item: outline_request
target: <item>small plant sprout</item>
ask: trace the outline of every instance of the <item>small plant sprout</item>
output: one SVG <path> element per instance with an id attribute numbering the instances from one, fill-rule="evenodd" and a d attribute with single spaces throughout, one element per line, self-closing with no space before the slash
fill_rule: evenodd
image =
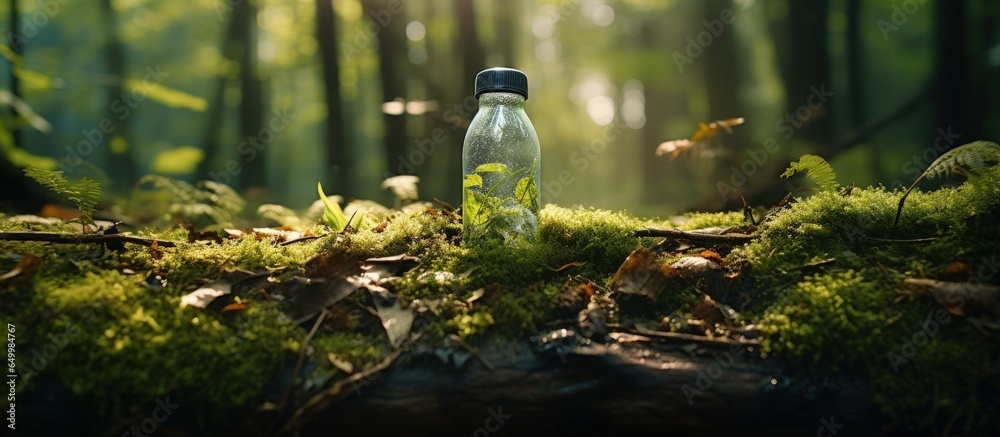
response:
<path id="1" fill-rule="evenodd" d="M 356 229 L 365 223 L 365 213 L 361 212 L 349 218 L 345 216 L 344 212 L 338 204 L 330 200 L 324 193 L 321 183 L 317 183 L 317 187 L 319 196 L 324 205 L 323 222 L 338 232 L 343 231 L 348 225 Z"/>
<path id="2" fill-rule="evenodd" d="M 788 178 L 798 173 L 805 173 L 806 177 L 816 185 L 819 192 L 830 191 L 835 191 L 839 188 L 839 184 L 836 179 L 836 175 L 829 163 L 822 158 L 816 155 L 807 154 L 800 157 L 799 161 L 791 163 L 789 167 L 785 172 L 781 174 L 781 177 Z"/>

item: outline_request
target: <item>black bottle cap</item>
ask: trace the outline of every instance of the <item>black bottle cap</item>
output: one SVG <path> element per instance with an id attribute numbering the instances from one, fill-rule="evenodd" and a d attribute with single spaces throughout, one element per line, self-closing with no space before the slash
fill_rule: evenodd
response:
<path id="1" fill-rule="evenodd" d="M 523 95 L 527 100 L 528 94 L 527 76 L 522 72 L 515 69 L 503 67 L 494 67 L 482 71 L 476 75 L 475 96 L 478 100 L 481 94 L 489 92 L 509 92 Z"/>

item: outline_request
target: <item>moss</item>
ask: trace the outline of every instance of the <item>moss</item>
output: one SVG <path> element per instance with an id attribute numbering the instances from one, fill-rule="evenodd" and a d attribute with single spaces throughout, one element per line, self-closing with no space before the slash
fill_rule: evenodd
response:
<path id="1" fill-rule="evenodd" d="M 941 414 L 946 420 L 953 417 L 967 433 L 978 429 L 998 412 L 995 406 L 976 401 L 976 390 L 1000 355 L 1000 345 L 986 339 L 964 319 L 948 315 L 932 298 L 915 297 L 894 303 L 903 278 L 938 278 L 946 274 L 946 267 L 958 261 L 969 267 L 965 274 L 982 281 L 998 283 L 995 258 L 999 248 L 995 239 L 1000 227 L 997 205 L 1000 199 L 1000 169 L 994 168 L 973 182 L 929 192 L 915 191 L 908 199 L 897 230 L 891 228 L 901 192 L 881 188 L 857 189 L 849 196 L 823 192 L 799 201 L 759 227 L 761 238 L 731 253 L 730 259 L 743 260 L 751 266 L 755 282 L 753 303 L 745 315 L 758 321 L 764 337 L 762 347 L 765 356 L 802 366 L 813 373 L 840 370 L 860 375 L 871 383 L 871 395 L 888 417 L 901 422 Z M 836 261 L 821 274 L 808 273 L 807 263 L 832 258 Z M 945 323 L 932 322 L 937 317 L 948 319 Z"/>
<path id="2" fill-rule="evenodd" d="M 560 308 L 567 277 L 578 274 L 605 285 L 626 257 L 638 247 L 652 247 L 658 239 L 634 237 L 636 228 L 667 224 L 641 220 L 625 213 L 549 205 L 540 212 L 538 244 L 509 246 L 497 241 L 462 242 L 458 215 L 427 210 L 399 213 L 372 227 L 285 246 L 250 236 L 211 245 L 188 243 L 184 229 L 141 231 L 143 235 L 179 241 L 177 248 L 128 247 L 121 255 L 98 246 L 0 242 L 0 253 L 17 255 L 34 254 L 44 259 L 39 273 L 23 281 L 0 285 L 5 304 L 0 313 L 27 329 L 25 348 L 38 348 L 71 334 L 73 339 L 40 372 L 53 372 L 77 394 L 87 393 L 106 405 L 118 395 L 141 400 L 173 392 L 212 409 L 253 406 L 276 371 L 299 352 L 307 328 L 291 325 L 265 300 L 251 300 L 248 310 L 222 314 L 179 306 L 179 297 L 230 270 L 282 269 L 294 273 L 321 250 L 341 251 L 356 259 L 403 254 L 418 256 L 422 261 L 393 284 L 401 299 L 434 302 L 433 314 L 421 328 L 431 341 L 453 334 L 474 342 L 496 335 L 516 337 L 537 332 L 546 322 L 567 317 Z M 904 277 L 941 277 L 956 260 L 968 266 L 968 274 L 997 283 L 995 235 L 1000 234 L 1000 169 L 991 170 L 973 182 L 929 192 L 915 191 L 909 198 L 898 229 L 891 231 L 900 192 L 881 188 L 855 189 L 850 196 L 819 192 L 774 215 L 758 227 L 760 238 L 729 253 L 727 261 L 747 264 L 744 319 L 761 327 L 764 356 L 817 374 L 836 370 L 854 373 L 870 382 L 872 396 L 890 417 L 932 412 L 961 414 L 961 428 L 976 431 L 995 407 L 966 402 L 1000 355 L 1000 345 L 987 341 L 962 318 L 953 317 L 902 365 L 894 366 L 888 356 L 916 334 L 939 306 L 929 298 L 911 297 L 896 303 L 898 286 Z M 355 326 L 338 330 L 322 329 L 312 341 L 314 380 L 344 376 L 326 358 L 330 352 L 359 370 L 377 363 L 391 349 L 378 329 L 366 331 Z M 691 309 L 702 295 L 693 285 L 674 280 L 642 317 L 659 318 Z M 685 229 L 744 226 L 742 212 L 688 214 L 679 227 Z M 0 271 L 16 266 L 18 256 L 0 257 Z M 28 230 L 25 224 L 0 221 L 0 230 Z M 926 395 L 928 374 L 937 388 L 937 399 Z M 835 257 L 835 263 L 812 269 L 808 264 Z M 683 253 L 659 254 L 660 262 L 669 262 Z M 484 296 L 470 304 L 467 300 L 481 287 Z M 927 238 L 936 240 L 913 242 L 877 240 Z M 150 278 L 167 278 L 165 287 Z"/>
<path id="3" fill-rule="evenodd" d="M 742 212 L 734 211 L 729 212 L 707 213 L 688 213 L 684 215 L 684 219 L 677 225 L 678 229 L 687 230 L 701 229 L 715 227 L 728 228 L 748 225 L 744 219 Z"/>

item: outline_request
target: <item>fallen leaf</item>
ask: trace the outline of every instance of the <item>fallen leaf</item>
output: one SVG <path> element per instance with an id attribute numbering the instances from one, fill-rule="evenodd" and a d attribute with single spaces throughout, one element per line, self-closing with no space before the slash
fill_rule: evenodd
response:
<path id="1" fill-rule="evenodd" d="M 957 316 L 973 316 L 987 314 L 1000 320 L 1000 287 L 989 284 L 966 282 L 951 282 L 928 279 L 905 279 L 903 283 L 904 289 L 900 293 L 907 294 L 919 293 L 929 295 L 950 313 Z"/>
<path id="2" fill-rule="evenodd" d="M 186 295 L 181 298 L 180 307 L 183 308 L 187 306 L 191 306 L 199 308 L 205 308 L 217 298 L 231 293 L 232 283 L 227 280 L 217 280 L 206 285 Z"/>
<path id="3" fill-rule="evenodd" d="M 709 250 L 704 250 L 697 256 L 708 260 L 713 261 L 721 266 L 725 266 L 726 262 L 719 254 L 713 251 Z"/>
<path id="4" fill-rule="evenodd" d="M 6 273 L 0 276 L 0 283 L 2 283 L 13 279 L 19 277 L 29 276 L 37 272 L 41 264 L 41 259 L 32 254 L 25 254 L 15 267 Z"/>
<path id="5" fill-rule="evenodd" d="M 471 309 L 471 304 L 481 298 L 485 293 L 485 289 L 484 288 L 480 288 L 472 292 L 472 296 L 467 299 L 465 302 L 469 304 Z"/>
<path id="6" fill-rule="evenodd" d="M 245 302 L 235 302 L 237 303 L 232 303 L 225 306 L 219 312 L 223 314 L 230 312 L 242 311 L 248 309 L 248 304 Z"/>
<path id="7" fill-rule="evenodd" d="M 626 295 L 641 295 L 655 301 L 666 285 L 667 279 L 661 271 L 661 266 L 655 259 L 651 252 L 645 248 L 640 248 L 632 252 L 614 275 L 609 288 L 614 292 Z"/>
<path id="8" fill-rule="evenodd" d="M 377 313 L 386 332 L 391 345 L 398 348 L 408 336 L 411 329 L 414 318 L 414 313 L 412 308 L 404 308 L 399 300 L 394 298 L 390 299 L 386 299 L 374 296 Z"/>
<path id="9" fill-rule="evenodd" d="M 327 355 L 328 360 L 333 366 L 347 374 L 353 374 L 354 367 L 352 363 L 346 360 L 341 359 L 339 356 L 332 352 L 329 352 Z"/>

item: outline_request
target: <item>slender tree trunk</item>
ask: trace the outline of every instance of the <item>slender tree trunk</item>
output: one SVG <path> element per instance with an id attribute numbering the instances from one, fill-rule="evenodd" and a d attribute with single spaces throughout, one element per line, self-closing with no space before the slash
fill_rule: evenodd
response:
<path id="1" fill-rule="evenodd" d="M 135 165 L 134 152 L 136 146 L 133 141 L 131 130 L 131 120 L 129 116 L 115 121 L 115 128 L 113 132 L 105 135 L 102 142 L 109 147 L 106 163 L 106 169 L 116 189 L 120 191 L 126 190 L 135 182 L 137 170 Z M 100 4 L 102 12 L 104 26 L 107 30 L 107 39 L 105 45 L 109 73 L 114 79 L 113 84 L 107 88 L 107 101 L 109 105 L 116 100 L 121 99 L 127 92 L 125 84 L 127 74 L 124 48 L 118 33 L 118 21 L 110 0 L 101 0 Z M 124 150 L 115 150 L 112 146 L 118 138 L 125 146 Z"/>
<path id="2" fill-rule="evenodd" d="M 847 73 L 848 79 L 849 121 L 852 130 L 861 126 L 867 121 L 867 115 L 865 109 L 865 91 L 863 75 L 864 65 L 864 49 L 861 43 L 861 11 L 862 7 L 861 0 L 847 0 L 846 11 L 847 24 L 846 31 Z M 871 174 L 877 182 L 883 178 L 881 147 L 869 147 L 867 151 L 871 154 L 870 165 Z"/>
<path id="3" fill-rule="evenodd" d="M 232 78 L 226 75 L 220 75 L 215 78 L 215 87 L 212 92 L 203 135 L 203 145 L 204 157 L 198 167 L 197 178 L 201 180 L 211 180 L 230 185 L 234 185 L 236 175 L 230 173 L 225 164 L 218 168 L 215 161 L 222 148 L 221 141 L 221 129 L 226 108 L 224 98 L 227 85 Z M 221 55 L 227 60 L 236 62 L 241 56 L 242 42 L 238 40 L 240 24 L 230 18 L 226 32 L 222 35 L 221 48 Z"/>
<path id="4" fill-rule="evenodd" d="M 975 99 L 972 95 L 969 81 L 970 73 L 967 63 L 969 59 L 967 55 L 964 1 L 939 1 L 935 3 L 936 34 L 937 32 L 936 55 L 935 122 L 933 137 L 939 135 L 935 129 L 950 131 L 961 136 L 959 141 L 951 145 L 953 147 L 963 144 L 966 140 L 979 139 L 983 133 L 978 118 L 971 116 L 975 113 L 973 106 Z"/>
<path id="5" fill-rule="evenodd" d="M 737 61 L 735 38 L 735 30 L 730 28 L 725 30 L 715 38 L 711 46 L 705 49 L 705 71 L 703 75 L 707 92 L 711 120 L 726 119 L 746 116 L 746 110 L 739 98 L 739 68 Z M 749 143 L 746 129 L 737 128 L 732 130 L 732 135 L 724 133 L 716 137 L 716 146 L 727 151 L 728 161 L 721 161 L 716 168 L 716 180 L 728 182 L 731 176 L 731 164 L 739 169 L 746 156 L 743 152 Z M 703 3 L 703 20 L 710 21 L 719 19 L 720 11 L 733 7 L 730 0 L 710 0 Z M 722 205 L 714 201 L 714 206 L 737 207 L 741 205 L 739 198 L 731 195 Z M 712 197 L 722 202 L 721 197 Z"/>
<path id="6" fill-rule="evenodd" d="M 786 111 L 794 116 L 796 109 L 806 104 L 809 96 L 814 93 L 813 89 L 825 86 L 827 91 L 836 91 L 830 89 L 827 19 L 829 0 L 801 1 L 787 0 L 788 14 L 784 31 L 775 35 L 775 41 L 788 41 L 786 46 L 776 49 L 779 57 L 781 75 L 786 88 Z M 820 144 L 826 144 L 832 141 L 831 99 L 817 110 L 810 110 L 804 120 L 796 118 L 795 138 Z"/>
<path id="7" fill-rule="evenodd" d="M 499 10 L 496 16 L 497 38 L 497 44 L 498 50 L 503 59 L 504 65 L 516 68 L 514 56 L 514 18 L 520 10 L 516 7 L 521 3 L 515 2 L 505 2 L 500 4 Z"/>
<path id="8" fill-rule="evenodd" d="M 10 48 L 18 56 L 22 55 L 21 46 L 21 42 L 19 36 L 18 23 L 20 16 L 18 4 L 18 0 L 11 0 L 10 5 L 10 20 L 9 22 L 10 32 L 17 37 L 9 38 Z M 15 147 L 20 147 L 22 144 L 21 137 L 21 130 L 16 122 L 18 115 L 13 108 L 9 108 L 10 120 L 12 121 L 10 127 L 12 139 Z M 9 90 L 12 95 L 17 98 L 21 98 L 19 79 L 15 73 L 13 68 L 10 68 L 10 83 Z"/>
<path id="9" fill-rule="evenodd" d="M 473 2 L 469 0 L 455 0 L 455 11 L 459 26 L 459 33 L 456 42 L 456 54 L 462 61 L 462 79 L 463 89 L 472 94 L 475 84 L 475 77 L 485 66 L 485 58 L 478 37 Z"/>
<path id="10" fill-rule="evenodd" d="M 233 18 L 237 34 L 236 39 L 242 42 L 243 49 L 239 59 L 240 69 L 239 73 L 241 97 L 239 110 L 240 128 L 240 137 L 237 144 L 249 143 L 241 149 L 237 146 L 238 160 L 242 168 L 238 185 L 243 191 L 253 187 L 267 187 L 267 159 L 268 151 L 274 144 L 276 132 L 270 136 L 260 135 L 264 126 L 262 116 L 264 108 L 263 83 L 257 71 L 257 10 L 253 2 L 244 0 L 234 7 Z M 242 152 L 251 148 L 255 150 L 256 154 Z"/>
<path id="11" fill-rule="evenodd" d="M 367 16 L 374 19 L 374 24 L 378 26 L 378 50 L 379 68 L 384 102 L 406 97 L 406 70 L 404 62 L 407 58 L 405 29 L 406 23 L 404 12 L 400 10 L 403 6 L 390 0 L 364 0 L 363 4 Z M 384 114 L 386 163 L 389 174 L 411 173 L 415 170 L 401 164 L 400 160 L 407 160 L 406 154 L 408 138 L 405 112 L 400 114 Z"/>
<path id="12" fill-rule="evenodd" d="M 354 194 L 353 184 L 356 178 L 351 147 L 345 140 L 347 136 L 344 132 L 343 112 L 340 85 L 336 16 L 332 0 L 316 0 L 317 39 L 319 44 L 323 78 L 325 89 L 325 101 L 327 108 L 326 137 L 327 163 L 326 167 L 327 179 L 331 184 L 330 191 L 349 196 Z"/>

